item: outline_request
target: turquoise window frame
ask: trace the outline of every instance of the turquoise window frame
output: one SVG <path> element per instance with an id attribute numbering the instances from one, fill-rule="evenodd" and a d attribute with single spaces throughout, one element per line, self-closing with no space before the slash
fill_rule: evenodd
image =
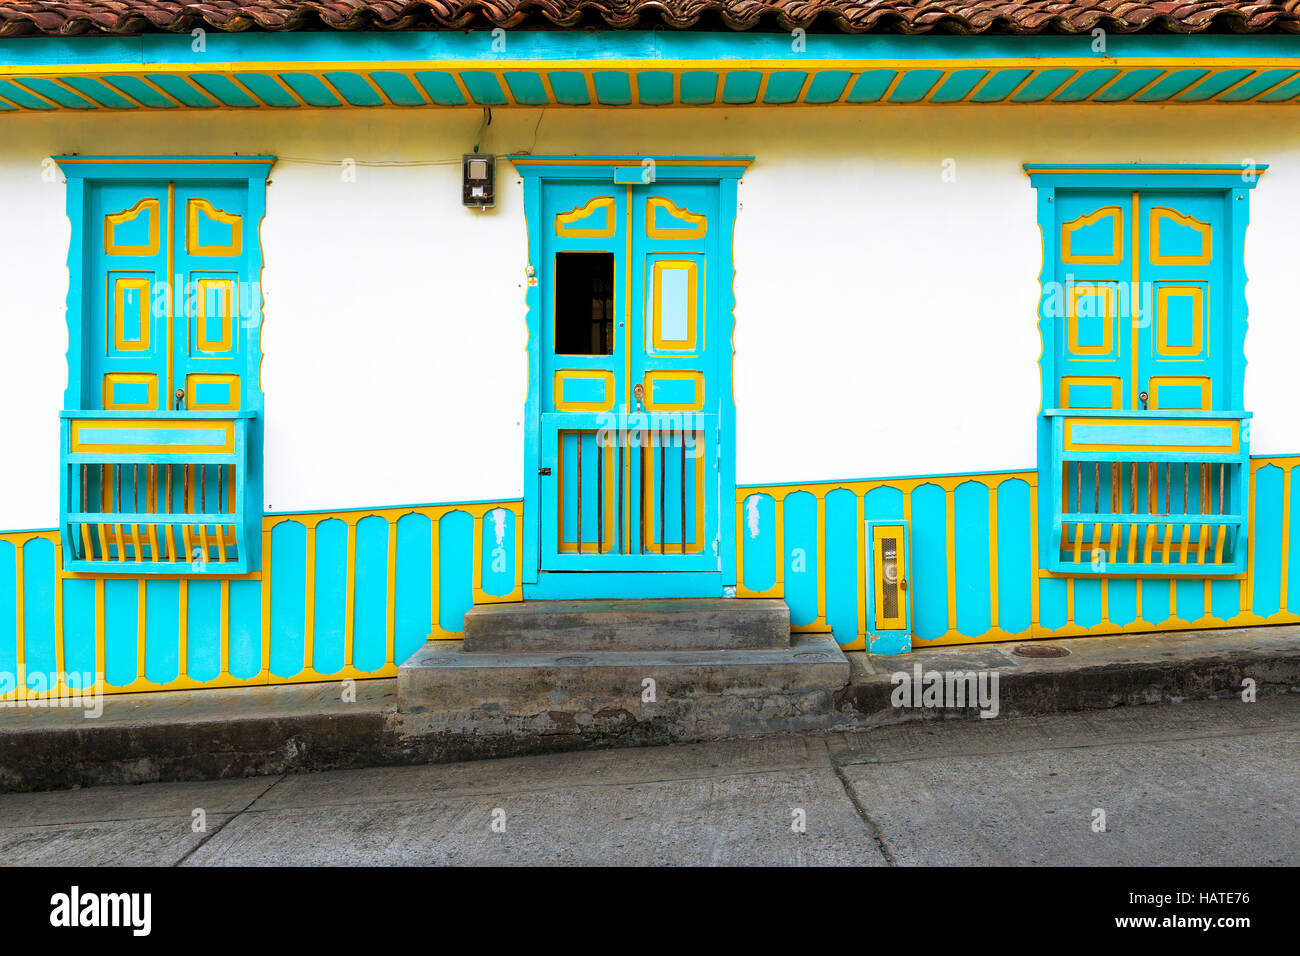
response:
<path id="1" fill-rule="evenodd" d="M 265 215 L 267 177 L 277 157 L 268 155 L 136 156 L 53 156 L 66 179 L 66 211 L 72 228 L 68 258 L 69 283 L 67 302 L 67 384 L 61 416 L 60 531 L 63 539 L 65 568 L 72 572 L 151 575 L 202 574 L 217 577 L 257 572 L 261 569 L 263 498 L 263 394 L 260 380 L 263 303 L 260 278 L 264 266 L 259 233 Z M 190 410 L 135 413 L 99 410 L 87 390 L 98 386 L 90 381 L 86 364 L 88 305 L 92 244 L 102 226 L 89 221 L 91 191 L 98 185 L 116 183 L 233 185 L 243 189 L 247 198 L 240 274 L 250 293 L 246 308 L 238 310 L 239 325 L 231 333 L 242 336 L 246 358 L 240 367 L 240 409 L 223 412 Z M 84 464 L 112 463 L 124 456 L 77 454 L 71 441 L 74 424 L 91 429 L 106 419 L 128 419 L 136 426 L 129 431 L 151 450 L 131 453 L 131 460 L 145 464 L 230 464 L 237 461 L 236 492 L 227 524 L 237 527 L 238 558 L 223 562 L 190 559 L 138 561 L 119 554 L 117 560 L 86 560 L 78 555 L 81 546 L 72 470 Z M 205 427 L 227 422 L 230 436 L 223 454 L 181 455 L 167 451 L 167 428 L 183 424 Z M 170 396 L 159 395 L 160 409 L 170 405 Z M 173 296 L 177 276 L 169 276 Z"/>
<path id="2" fill-rule="evenodd" d="M 720 429 L 731 438 L 719 452 L 719 572 L 541 572 L 541 488 L 538 470 L 541 459 L 542 304 L 537 283 L 529 280 L 526 291 L 528 388 L 525 406 L 525 432 L 522 578 L 525 598 L 629 597 L 673 597 L 718 596 L 736 585 L 736 539 L 730 530 L 736 527 L 735 433 L 736 411 L 731 387 L 725 388 L 719 413 Z M 747 166 L 735 162 L 753 157 L 642 156 L 620 155 L 549 157 L 522 154 L 509 156 L 524 185 L 524 209 L 527 226 L 529 263 L 525 274 L 532 279 L 543 248 L 541 212 L 543 185 L 548 180 L 621 184 L 645 182 L 647 160 L 654 162 L 655 180 L 704 181 L 717 182 L 722 235 L 732 236 L 738 203 L 738 183 Z M 719 243 L 718 263 L 709 265 L 720 278 L 708 306 L 722 319 L 718 331 L 723 341 L 731 343 L 734 329 L 734 252 L 731 242 Z M 726 374 L 731 376 L 732 353 L 729 347 L 726 353 Z"/>
<path id="3" fill-rule="evenodd" d="M 1037 425 L 1039 567 L 1050 573 L 1091 576 L 1242 576 L 1246 571 L 1249 529 L 1249 412 L 1244 409 L 1245 341 L 1248 311 L 1245 289 L 1244 238 L 1249 219 L 1249 195 L 1269 166 L 1265 164 L 1067 164 L 1034 163 L 1023 166 L 1037 195 L 1037 217 L 1043 248 L 1038 328 L 1040 336 L 1040 402 Z M 1055 201 L 1059 190 L 1081 191 L 1192 192 L 1226 197 L 1222 233 L 1226 237 L 1225 328 L 1226 391 L 1217 411 L 1060 410 L 1056 358 L 1060 351 L 1053 308 L 1055 275 L 1061 263 Z M 1235 449 L 1221 453 L 1197 453 L 1194 460 L 1230 468 L 1228 489 L 1238 520 L 1231 523 L 1237 534 L 1230 559 L 1220 564 L 1102 561 L 1100 566 L 1085 553 L 1080 563 L 1064 559 L 1060 543 L 1063 523 L 1062 498 L 1070 493 L 1062 474 L 1066 463 L 1115 457 L 1097 453 L 1065 452 L 1067 425 L 1086 419 L 1080 426 L 1121 436 L 1126 417 L 1164 422 L 1169 444 L 1161 451 L 1144 452 L 1143 461 L 1159 465 L 1186 462 L 1192 455 L 1179 453 L 1178 446 L 1206 447 L 1232 431 L 1238 436 Z M 1130 502 L 1129 513 L 1138 519 L 1137 507 Z"/>

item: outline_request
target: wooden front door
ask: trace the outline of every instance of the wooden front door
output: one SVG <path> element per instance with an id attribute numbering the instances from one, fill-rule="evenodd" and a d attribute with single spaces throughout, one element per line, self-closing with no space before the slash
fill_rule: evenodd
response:
<path id="1" fill-rule="evenodd" d="M 722 432 L 720 356 L 731 347 L 718 333 L 712 285 L 720 279 L 710 267 L 720 238 L 716 182 L 568 182 L 546 181 L 541 196 L 542 236 L 537 279 L 541 306 L 539 454 L 542 571 L 719 571 L 720 444 L 732 440 Z"/>
<path id="2" fill-rule="evenodd" d="M 1227 388 L 1231 380 L 1228 341 L 1233 333 L 1227 322 L 1226 239 L 1223 232 L 1226 199 L 1222 194 L 1173 191 L 1061 190 L 1055 194 L 1061 248 L 1055 278 L 1062 299 L 1057 319 L 1059 394 L 1049 399 L 1049 407 L 1141 411 L 1210 411 L 1235 407 Z"/>

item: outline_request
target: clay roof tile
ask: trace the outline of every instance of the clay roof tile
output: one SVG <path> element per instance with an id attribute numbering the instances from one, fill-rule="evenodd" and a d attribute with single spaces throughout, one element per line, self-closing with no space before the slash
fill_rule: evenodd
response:
<path id="1" fill-rule="evenodd" d="M 315 29 L 358 30 L 575 27 L 717 29 L 720 24 L 735 30 L 804 28 L 852 33 L 1079 34 L 1100 26 L 1112 32 L 1201 33 L 1300 32 L 1300 0 L 1023 0 L 1003 3 L 999 0 L 203 0 L 0 0 L 0 36 L 99 33 L 125 35 L 163 31 L 186 32 L 196 27 L 234 32 L 243 30 L 284 31 Z"/>

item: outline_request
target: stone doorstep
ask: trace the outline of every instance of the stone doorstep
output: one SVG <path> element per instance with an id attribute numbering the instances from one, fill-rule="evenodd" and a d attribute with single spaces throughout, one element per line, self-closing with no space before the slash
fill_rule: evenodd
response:
<path id="1" fill-rule="evenodd" d="M 559 711 L 589 713 L 615 706 L 638 715 L 670 707 L 679 712 L 712 697 L 729 699 L 833 694 L 849 683 L 850 665 L 831 635 L 798 635 L 788 647 L 739 650 L 688 650 L 488 653 L 467 651 L 448 642 L 429 642 L 398 670 L 398 712 L 406 713 L 525 715 Z M 647 678 L 654 681 L 655 706 L 642 705 Z"/>
<path id="2" fill-rule="evenodd" d="M 696 599 L 586 600 L 534 601 L 474 606 L 465 616 L 464 650 L 471 653 L 572 651 L 577 652 L 786 648 L 791 647 L 789 609 L 783 600 L 704 598 Z"/>

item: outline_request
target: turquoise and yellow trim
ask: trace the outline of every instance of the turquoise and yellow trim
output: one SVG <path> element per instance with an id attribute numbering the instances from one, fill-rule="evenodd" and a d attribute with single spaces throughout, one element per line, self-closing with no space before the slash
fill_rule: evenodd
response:
<path id="1" fill-rule="evenodd" d="M 246 686 L 394 676 L 397 666 L 427 639 L 459 638 L 466 610 L 477 604 L 523 600 L 523 502 L 512 500 L 265 515 L 262 522 L 264 569 L 246 574 L 151 576 L 69 572 L 58 531 L 0 532 L 0 674 L 87 672 L 103 674 L 106 693 Z M 1090 578 L 1052 574 L 1036 562 L 1037 475 L 1034 471 L 746 486 L 736 490 L 738 597 L 782 597 L 790 606 L 793 631 L 831 633 L 846 649 L 863 649 L 866 633 L 882 634 L 869 562 L 869 528 L 905 528 L 909 638 L 873 643 L 873 651 L 893 653 L 920 646 L 1300 622 L 1300 575 L 1291 575 L 1293 549 L 1300 560 L 1300 518 L 1291 503 L 1300 491 L 1300 456 L 1262 456 L 1249 461 L 1251 548 L 1245 573 L 1225 579 L 1149 575 Z"/>
<path id="2" fill-rule="evenodd" d="M 1037 560 L 1038 474 L 1034 471 L 740 487 L 737 493 L 738 597 L 784 598 L 790 607 L 793 631 L 832 632 L 845 649 L 865 649 L 864 637 L 874 627 L 873 591 L 864 526 L 905 524 L 910 535 L 911 646 L 952 645 L 1028 639 L 1211 628 L 1300 622 L 1300 576 L 1290 575 L 1292 549 L 1300 555 L 1300 524 L 1290 503 L 1300 491 L 1300 455 L 1253 457 L 1249 464 L 1249 553 L 1244 572 L 1230 577 L 1173 577 L 1161 574 L 1090 577 L 1050 573 Z"/>
<path id="3" fill-rule="evenodd" d="M 428 638 L 458 638 L 464 613 L 475 604 L 520 600 L 521 502 L 505 501 L 270 515 L 262 520 L 264 570 L 235 575 L 182 574 L 165 578 L 68 571 L 58 531 L 0 532 L 0 676 L 13 675 L 23 685 L 32 674 L 102 673 L 105 694 L 394 677 L 398 665 Z M 62 678 L 39 696 L 54 696 L 69 689 Z"/>
<path id="4" fill-rule="evenodd" d="M 503 48 L 487 31 L 378 33 L 361 37 L 344 33 L 207 33 L 202 51 L 167 36 L 27 38 L 0 40 L 0 112 L 184 110 L 511 107 L 652 107 L 836 106 L 878 104 L 1262 104 L 1291 102 L 1300 96 L 1300 55 L 1285 36 L 1110 36 L 1103 52 L 1093 51 L 1093 37 L 812 36 L 800 45 L 784 34 L 629 31 L 513 31 Z"/>
<path id="5" fill-rule="evenodd" d="M 163 519 L 144 526 L 99 524 L 98 548 L 89 522 L 74 516 L 86 496 L 102 497 L 99 508 L 124 514 L 121 483 L 128 480 L 132 509 L 146 485 L 143 470 L 167 468 L 178 475 L 175 494 L 169 484 L 159 515 L 190 513 L 229 478 L 230 496 L 217 499 L 234 514 L 228 531 L 240 542 L 236 570 L 258 567 L 260 549 L 262 396 L 260 387 L 261 251 L 257 236 L 265 210 L 265 184 L 274 156 L 119 156 L 69 155 L 53 157 L 66 177 L 66 208 L 72 231 L 68 257 L 68 377 L 65 391 L 61 512 L 66 548 L 84 547 L 82 558 L 68 557 L 69 566 L 131 555 L 142 571 L 169 571 L 178 560 L 209 550 L 208 527 L 215 527 L 215 558 L 224 564 L 229 557 L 223 525 L 180 526 L 185 550 L 179 555 L 170 534 L 178 527 Z M 204 491 L 194 502 L 195 467 L 225 466 L 226 476 L 209 481 L 206 471 L 197 475 Z M 156 523 L 166 539 L 166 555 L 158 547 Z M 147 498 L 157 506 L 156 488 L 150 482 Z M 116 508 L 108 486 L 116 484 Z"/>

